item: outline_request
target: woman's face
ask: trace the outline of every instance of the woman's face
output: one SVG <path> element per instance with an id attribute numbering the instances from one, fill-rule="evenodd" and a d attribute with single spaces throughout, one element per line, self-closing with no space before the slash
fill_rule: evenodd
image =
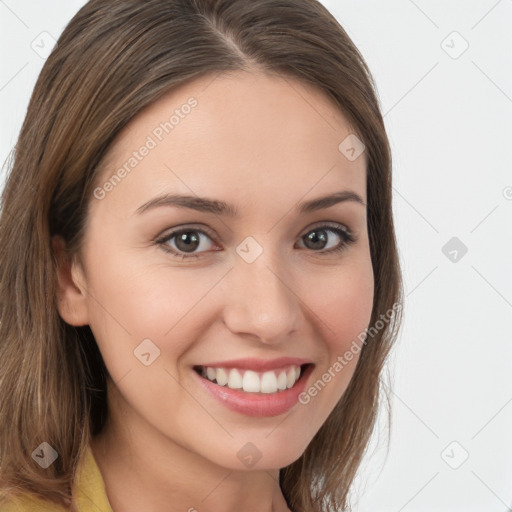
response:
<path id="1" fill-rule="evenodd" d="M 239 72 L 205 77 L 177 88 L 139 114 L 122 132 L 110 150 L 90 206 L 83 251 L 85 270 L 73 265 L 76 288 L 62 289 L 60 315 L 71 325 L 90 325 L 112 380 L 109 384 L 109 410 L 122 410 L 122 422 L 112 423 L 112 429 L 127 428 L 134 437 L 165 448 L 177 445 L 223 467 L 241 469 L 245 467 L 270 468 L 285 467 L 300 456 L 342 396 L 352 376 L 359 355 L 357 350 L 350 361 L 343 357 L 370 322 L 374 289 L 366 217 L 366 155 L 357 144 L 343 115 L 319 91 L 288 79 Z M 347 191 L 361 199 L 313 201 Z M 295 383 L 295 367 L 308 363 L 301 371 L 304 376 Z M 153 201 L 167 194 L 175 202 Z M 209 367 L 204 378 L 199 367 Z M 348 230 L 356 241 L 345 239 Z"/>

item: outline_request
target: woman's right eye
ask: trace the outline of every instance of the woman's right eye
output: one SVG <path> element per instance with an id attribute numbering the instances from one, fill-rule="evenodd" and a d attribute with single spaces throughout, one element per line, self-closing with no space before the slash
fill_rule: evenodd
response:
<path id="1" fill-rule="evenodd" d="M 209 249 L 214 243 L 206 241 L 211 239 L 210 235 L 203 230 L 187 228 L 174 231 L 168 234 L 156 241 L 157 244 L 161 245 L 164 250 L 181 259 L 192 258 L 196 258 L 200 255 L 194 253 L 198 248 L 202 252 Z M 172 242 L 171 245 L 167 242 Z"/>

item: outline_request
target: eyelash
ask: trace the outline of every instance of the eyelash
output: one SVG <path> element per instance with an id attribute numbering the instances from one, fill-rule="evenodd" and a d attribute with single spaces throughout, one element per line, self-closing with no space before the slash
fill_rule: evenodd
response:
<path id="1" fill-rule="evenodd" d="M 317 231 L 328 231 L 333 232 L 339 236 L 342 240 L 338 246 L 332 249 L 315 251 L 311 250 L 313 252 L 322 255 L 336 253 L 340 253 L 346 249 L 350 245 L 358 241 L 357 239 L 351 231 L 336 226 L 326 225 L 320 225 L 311 229 L 300 238 L 302 239 L 312 232 Z M 215 241 L 213 236 L 205 230 L 197 228 L 190 227 L 188 228 L 182 228 L 172 232 L 154 241 L 156 244 L 161 246 L 163 250 L 181 260 L 188 259 L 197 259 L 202 253 L 193 254 L 195 253 L 179 253 L 172 249 L 167 244 L 167 242 L 179 235 L 184 233 L 191 232 L 203 234 Z"/>

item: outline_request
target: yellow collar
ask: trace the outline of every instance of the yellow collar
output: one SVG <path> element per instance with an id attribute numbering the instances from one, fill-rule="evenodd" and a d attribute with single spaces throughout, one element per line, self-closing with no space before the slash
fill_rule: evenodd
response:
<path id="1" fill-rule="evenodd" d="M 107 497 L 104 482 L 90 446 L 89 444 L 82 465 L 78 471 L 74 485 L 74 490 L 76 494 L 78 512 L 113 512 Z M 68 512 L 63 507 L 59 507 L 49 502 L 28 494 L 24 494 L 11 499 L 8 503 L 0 503 L 2 512 Z"/>

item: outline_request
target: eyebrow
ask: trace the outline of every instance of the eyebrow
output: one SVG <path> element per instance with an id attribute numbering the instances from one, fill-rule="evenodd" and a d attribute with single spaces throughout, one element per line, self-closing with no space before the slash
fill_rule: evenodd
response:
<path id="1" fill-rule="evenodd" d="M 212 213 L 218 215 L 226 215 L 230 217 L 238 217 L 238 211 L 235 206 L 229 204 L 223 201 L 208 198 L 186 195 L 168 194 L 164 194 L 151 199 L 140 206 L 135 212 L 138 215 L 158 207 L 167 206 L 172 206 L 191 209 L 202 212 Z M 366 207 L 366 204 L 358 194 L 352 191 L 345 190 L 304 202 L 298 204 L 294 209 L 299 213 L 308 213 L 327 208 L 339 203 L 348 201 L 358 203 Z"/>

